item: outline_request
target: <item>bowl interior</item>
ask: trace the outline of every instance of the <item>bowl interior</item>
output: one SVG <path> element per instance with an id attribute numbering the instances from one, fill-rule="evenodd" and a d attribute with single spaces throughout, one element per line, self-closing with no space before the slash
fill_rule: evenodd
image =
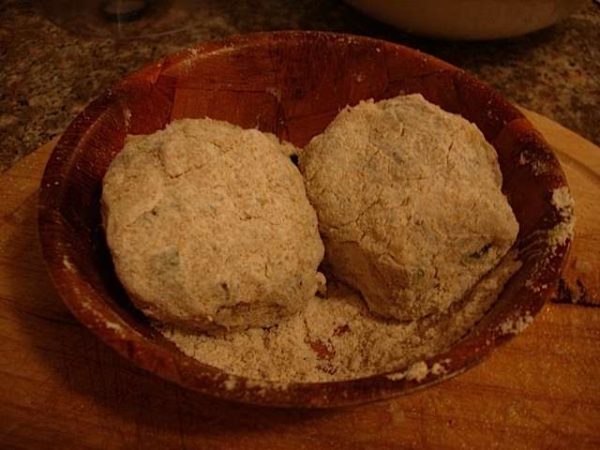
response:
<path id="1" fill-rule="evenodd" d="M 547 145 L 520 112 L 487 87 L 451 65 L 406 47 L 362 37 L 314 32 L 284 32 L 249 35 L 218 42 L 210 42 L 166 58 L 127 77 L 95 101 L 69 126 L 51 157 L 41 185 L 39 222 L 42 245 L 52 278 L 64 301 L 80 320 L 117 351 L 152 372 L 199 391 L 225 398 L 260 404 L 328 407 L 367 401 L 414 390 L 464 371 L 513 334 L 507 325 L 535 315 L 555 288 L 570 240 L 551 246 L 546 235 L 567 220 L 552 203 L 552 191 L 567 184 L 559 164 Z M 126 134 L 150 134 L 176 118 L 208 117 L 225 120 L 247 128 L 256 127 L 302 146 L 327 126 L 341 108 L 369 98 L 381 99 L 417 91 L 430 101 L 475 123 L 497 151 L 504 178 L 504 189 L 521 227 L 516 247 L 524 264 L 508 283 L 492 310 L 471 332 L 447 352 L 429 360 L 426 364 L 443 363 L 445 371 L 418 381 L 380 375 L 355 380 L 326 383 L 300 383 L 285 385 L 274 382 L 260 382 L 230 375 L 185 356 L 151 328 L 143 316 L 133 308 L 115 276 L 102 231 L 99 203 L 103 175 L 114 156 L 121 150 Z"/>

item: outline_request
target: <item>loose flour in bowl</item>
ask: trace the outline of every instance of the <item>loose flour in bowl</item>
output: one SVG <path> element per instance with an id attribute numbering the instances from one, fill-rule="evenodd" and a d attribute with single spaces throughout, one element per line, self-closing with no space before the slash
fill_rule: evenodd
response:
<path id="1" fill-rule="evenodd" d="M 394 371 L 446 350 L 470 330 L 484 315 L 494 302 L 508 279 L 522 264 L 510 253 L 461 300 L 455 303 L 444 313 L 409 322 L 401 322 L 382 319 L 370 314 L 359 294 L 342 284 L 329 282 L 326 298 L 314 297 L 305 311 L 269 329 L 257 328 L 214 335 L 197 334 L 171 327 L 160 327 L 165 337 L 173 342 L 186 354 L 204 363 L 221 369 L 228 373 L 258 379 L 283 382 L 312 382 L 346 380 Z"/>

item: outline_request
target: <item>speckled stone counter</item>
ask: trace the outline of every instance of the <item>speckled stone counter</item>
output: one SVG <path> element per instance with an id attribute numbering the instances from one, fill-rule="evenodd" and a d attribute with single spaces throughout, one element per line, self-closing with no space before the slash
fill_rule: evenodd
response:
<path id="1" fill-rule="evenodd" d="M 0 0 L 0 170 L 8 168 L 20 158 L 61 132 L 85 104 L 122 76 L 161 56 L 191 45 L 199 41 L 259 30 L 308 29 L 328 30 L 374 36 L 405 44 L 435 55 L 474 73 L 513 101 L 552 118 L 595 142 L 600 144 L 600 6 L 591 1 L 569 19 L 554 27 L 519 39 L 475 43 L 443 42 L 409 36 L 363 16 L 338 0 L 271 0 L 244 2 L 199 1 L 192 27 L 168 36 L 125 41 L 77 36 L 65 31 L 43 17 L 31 3 L 23 0 Z"/>

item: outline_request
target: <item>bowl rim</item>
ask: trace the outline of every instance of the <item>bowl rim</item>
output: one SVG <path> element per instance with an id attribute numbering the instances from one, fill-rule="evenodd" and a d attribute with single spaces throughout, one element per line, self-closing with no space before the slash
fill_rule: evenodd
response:
<path id="1" fill-rule="evenodd" d="M 497 95 L 495 91 L 462 70 L 439 59 L 402 45 L 368 37 L 317 31 L 280 31 L 245 34 L 214 41 L 204 41 L 191 48 L 172 54 L 146 66 L 124 78 L 93 101 L 70 124 L 50 156 L 41 182 L 38 206 L 38 225 L 42 251 L 50 277 L 60 297 L 77 319 L 103 341 L 123 356 L 149 372 L 198 392 L 223 399 L 259 405 L 291 407 L 327 408 L 363 403 L 414 392 L 453 377 L 477 364 L 490 355 L 493 349 L 514 337 L 515 332 L 499 333 L 497 327 L 487 327 L 475 336 L 470 333 L 453 345 L 445 352 L 424 360 L 429 368 L 439 363 L 444 370 L 434 373 L 430 371 L 420 380 L 400 375 L 405 368 L 363 378 L 330 382 L 292 383 L 250 379 L 225 372 L 203 364 L 161 341 L 146 337 L 123 321 L 110 307 L 95 308 L 101 298 L 90 285 L 81 280 L 70 256 L 74 252 L 69 239 L 71 229 L 58 208 L 65 199 L 66 183 L 72 167 L 71 155 L 86 135 L 88 129 L 115 101 L 119 101 L 118 90 L 137 79 L 153 77 L 155 73 L 183 62 L 188 58 L 206 55 L 211 52 L 263 45 L 271 45 L 275 42 L 292 39 L 322 39 L 347 42 L 356 40 L 378 46 L 393 47 L 418 55 L 429 63 L 459 72 L 490 95 Z M 511 313 L 498 321 L 509 319 L 517 320 L 525 315 L 535 316 L 554 292 L 570 246 L 570 238 L 564 244 L 556 248 L 553 257 L 548 260 L 538 289 L 532 291 L 526 308 L 518 305 Z M 559 165 L 553 169 L 560 186 L 567 186 L 565 175 Z M 518 112 L 520 121 L 532 131 L 534 127 Z M 557 161 L 548 144 L 542 140 L 549 157 Z M 455 351 L 460 347 L 466 354 Z M 516 113 L 516 107 L 508 104 Z"/>

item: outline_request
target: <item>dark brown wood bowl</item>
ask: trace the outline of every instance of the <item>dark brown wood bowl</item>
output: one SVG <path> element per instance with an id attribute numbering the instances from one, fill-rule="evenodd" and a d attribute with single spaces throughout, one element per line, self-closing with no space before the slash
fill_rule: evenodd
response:
<path id="1" fill-rule="evenodd" d="M 363 37 L 316 32 L 283 32 L 246 35 L 217 42 L 208 42 L 163 59 L 125 78 L 88 106 L 66 130 L 49 161 L 42 181 L 39 204 L 39 226 L 44 255 L 57 290 L 75 316 L 114 349 L 148 371 L 197 391 L 217 397 L 256 404 L 304 407 L 330 407 L 360 403 L 414 391 L 460 373 L 489 355 L 491 350 L 514 335 L 510 325 L 526 323 L 555 291 L 571 239 L 552 249 L 545 237 L 549 231 L 566 220 L 551 202 L 553 190 L 566 185 L 564 174 L 546 142 L 518 110 L 491 89 L 456 67 L 414 50 L 399 45 Z M 102 230 L 99 202 L 102 180 L 109 164 L 122 147 L 126 134 L 150 134 L 176 118 L 209 117 L 268 131 L 301 147 L 328 125 L 342 107 L 370 98 L 381 99 L 418 91 L 432 102 L 475 123 L 497 151 L 504 178 L 504 189 L 520 224 L 517 246 L 523 265 L 506 286 L 492 309 L 464 338 L 445 353 L 432 358 L 426 364 L 443 363 L 446 373 L 430 373 L 423 380 L 391 379 L 384 374 L 348 381 L 283 385 L 275 382 L 258 382 L 231 375 L 186 356 L 151 327 L 146 319 L 130 304 L 115 275 Z M 522 165 L 522 157 L 535 164 Z"/>

